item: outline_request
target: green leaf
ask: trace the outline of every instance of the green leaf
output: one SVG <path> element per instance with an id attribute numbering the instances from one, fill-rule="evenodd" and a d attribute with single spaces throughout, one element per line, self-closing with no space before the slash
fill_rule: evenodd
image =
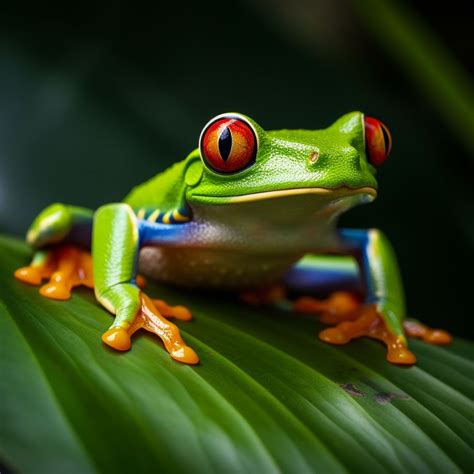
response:
<path id="1" fill-rule="evenodd" d="M 472 399 L 474 395 L 474 344 L 457 338 L 450 348 L 438 348 L 414 341 L 410 344 L 418 359 L 417 365 L 409 368 L 387 364 L 383 347 L 374 341 L 360 340 L 339 348 L 322 343 L 314 336 L 321 327 L 312 317 L 297 316 L 268 309 L 252 309 L 225 295 L 180 290 L 151 284 L 146 292 L 176 304 L 187 304 L 196 316 L 192 322 L 179 324 L 184 338 L 200 355 L 201 363 L 194 367 L 179 364 L 169 357 L 159 340 L 148 334 L 138 334 L 129 353 L 116 353 L 101 343 L 100 336 L 111 323 L 111 315 L 96 303 L 91 290 L 79 289 L 67 303 L 43 299 L 36 289 L 13 279 L 12 271 L 28 262 L 31 252 L 22 242 L 4 237 L 0 239 L 1 407 L 1 455 L 4 465 L 22 473 L 63 472 L 300 472 L 471 472 L 473 464 L 474 426 Z"/>

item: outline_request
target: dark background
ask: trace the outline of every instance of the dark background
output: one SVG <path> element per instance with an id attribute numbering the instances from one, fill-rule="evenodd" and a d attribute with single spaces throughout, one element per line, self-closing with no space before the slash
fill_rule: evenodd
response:
<path id="1" fill-rule="evenodd" d="M 342 218 L 344 226 L 381 228 L 390 238 L 399 256 L 411 315 L 465 337 L 472 333 L 472 262 L 473 251 L 472 138 L 465 140 L 440 107 L 443 90 L 425 94 L 425 67 L 409 71 L 402 61 L 411 51 L 393 42 L 388 47 L 381 18 L 373 18 L 349 0 L 230 1 L 189 1 L 150 5 L 137 2 L 87 3 L 58 7 L 17 2 L 4 6 L 0 21 L 0 231 L 21 235 L 39 210 L 56 201 L 90 207 L 121 199 L 130 188 L 182 158 L 195 147 L 200 130 L 209 118 L 224 111 L 237 111 L 250 115 L 265 128 L 323 128 L 345 112 L 358 109 L 384 120 L 394 136 L 394 152 L 379 173 L 380 194 L 375 204 L 355 209 Z M 467 88 L 472 91 L 473 46 L 471 2 L 452 1 L 437 7 L 431 3 L 383 2 L 401 9 L 407 24 L 414 20 L 424 27 L 467 79 Z M 472 95 L 465 100 L 472 111 Z"/>

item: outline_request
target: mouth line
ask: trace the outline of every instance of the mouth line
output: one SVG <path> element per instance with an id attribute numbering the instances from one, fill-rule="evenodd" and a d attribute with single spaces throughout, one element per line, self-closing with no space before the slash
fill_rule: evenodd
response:
<path id="1" fill-rule="evenodd" d="M 308 187 L 306 188 L 294 188 L 270 191 L 266 191 L 237 196 L 221 196 L 219 197 L 213 196 L 212 199 L 222 199 L 229 203 L 235 203 L 250 202 L 278 198 L 288 196 L 303 195 L 307 195 L 311 194 L 331 197 L 342 197 L 351 196 L 359 194 L 368 194 L 374 198 L 378 195 L 376 189 L 368 186 L 356 188 L 351 188 L 347 186 L 341 186 L 337 188 Z M 211 196 L 197 195 L 195 197 L 209 197 Z"/>

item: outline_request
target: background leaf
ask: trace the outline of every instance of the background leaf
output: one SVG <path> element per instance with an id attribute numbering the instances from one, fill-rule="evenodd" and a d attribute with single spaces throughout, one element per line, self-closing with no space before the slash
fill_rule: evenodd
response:
<path id="1" fill-rule="evenodd" d="M 0 241 L 1 402 L 1 451 L 5 465 L 21 472 L 265 472 L 471 472 L 474 459 L 473 447 L 474 345 L 457 338 L 450 348 L 438 348 L 414 341 L 411 345 L 418 358 L 417 365 L 406 369 L 386 363 L 382 345 L 364 339 L 338 348 L 319 342 L 314 336 L 321 327 L 314 319 L 266 309 L 251 309 L 231 298 L 155 285 L 148 287 L 149 294 L 191 307 L 195 317 L 192 322 L 179 324 L 186 340 L 201 356 L 201 364 L 193 368 L 172 361 L 158 340 L 147 334 L 135 336 L 132 351 L 119 355 L 102 344 L 99 337 L 111 321 L 111 316 L 95 302 L 92 291 L 80 288 L 67 303 L 40 298 L 37 288 L 26 286 L 12 279 L 13 270 L 29 261 L 30 251 L 22 242 L 3 237 Z"/>

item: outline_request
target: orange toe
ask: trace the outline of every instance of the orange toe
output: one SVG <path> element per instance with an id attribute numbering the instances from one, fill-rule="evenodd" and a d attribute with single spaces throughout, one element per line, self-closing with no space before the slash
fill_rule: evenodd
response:
<path id="1" fill-rule="evenodd" d="M 439 345 L 446 345 L 452 343 L 452 336 L 447 332 L 443 330 L 437 329 L 432 329 L 425 325 L 416 321 L 410 320 L 406 320 L 404 323 L 404 328 L 407 336 L 421 339 L 427 343 Z"/>
<path id="2" fill-rule="evenodd" d="M 195 351 L 191 347 L 187 346 L 182 346 L 174 350 L 170 353 L 173 358 L 174 359 L 180 362 L 193 365 L 199 363 L 199 358 Z"/>
<path id="3" fill-rule="evenodd" d="M 427 335 L 422 339 L 426 342 L 437 345 L 447 345 L 451 343 L 452 341 L 452 336 L 447 332 L 443 330 L 436 329 L 429 331 Z"/>
<path id="4" fill-rule="evenodd" d="M 387 355 L 387 360 L 392 363 L 396 364 L 407 365 L 411 365 L 416 363 L 416 356 L 409 350 L 405 346 L 401 346 L 391 350 L 389 348 Z"/>
<path id="5" fill-rule="evenodd" d="M 41 295 L 51 299 L 60 300 L 68 300 L 71 295 L 70 289 L 64 285 L 57 283 L 51 282 L 42 286 L 39 291 Z"/>
<path id="6" fill-rule="evenodd" d="M 319 334 L 319 338 L 323 341 L 331 344 L 340 345 L 346 344 L 350 341 L 350 337 L 346 336 L 339 328 L 334 327 L 323 330 Z"/>
<path id="7" fill-rule="evenodd" d="M 128 333 L 125 329 L 117 327 L 113 327 L 106 331 L 102 336 L 102 341 L 114 349 L 121 351 L 125 351 L 131 348 L 131 341 L 130 337 Z"/>
<path id="8" fill-rule="evenodd" d="M 36 263 L 26 267 L 19 268 L 14 274 L 15 278 L 23 282 L 35 285 L 40 285 L 43 278 L 49 278 L 49 282 L 40 288 L 40 294 L 45 297 L 57 300 L 66 300 L 70 298 L 71 292 L 74 287 L 81 285 L 91 288 L 94 286 L 93 277 L 93 265 L 91 253 L 71 245 L 61 245 L 52 248 L 47 252 L 45 257 L 40 255 L 41 259 L 36 258 L 36 254 L 33 259 Z"/>
<path id="9" fill-rule="evenodd" d="M 33 285 L 38 285 L 41 283 L 42 277 L 40 270 L 38 268 L 31 266 L 26 266 L 28 267 L 23 267 L 16 270 L 14 274 L 15 278 L 25 283 Z"/>
<path id="10" fill-rule="evenodd" d="M 192 319 L 192 314 L 188 308 L 180 305 L 176 306 L 172 306 L 168 305 L 165 301 L 157 299 L 153 299 L 152 301 L 159 313 L 165 317 L 170 318 L 174 318 L 179 320 L 188 321 Z"/>
<path id="11" fill-rule="evenodd" d="M 177 319 L 185 321 L 191 320 L 192 319 L 192 315 L 189 309 L 183 306 L 175 306 L 173 309 L 173 316 Z"/>

